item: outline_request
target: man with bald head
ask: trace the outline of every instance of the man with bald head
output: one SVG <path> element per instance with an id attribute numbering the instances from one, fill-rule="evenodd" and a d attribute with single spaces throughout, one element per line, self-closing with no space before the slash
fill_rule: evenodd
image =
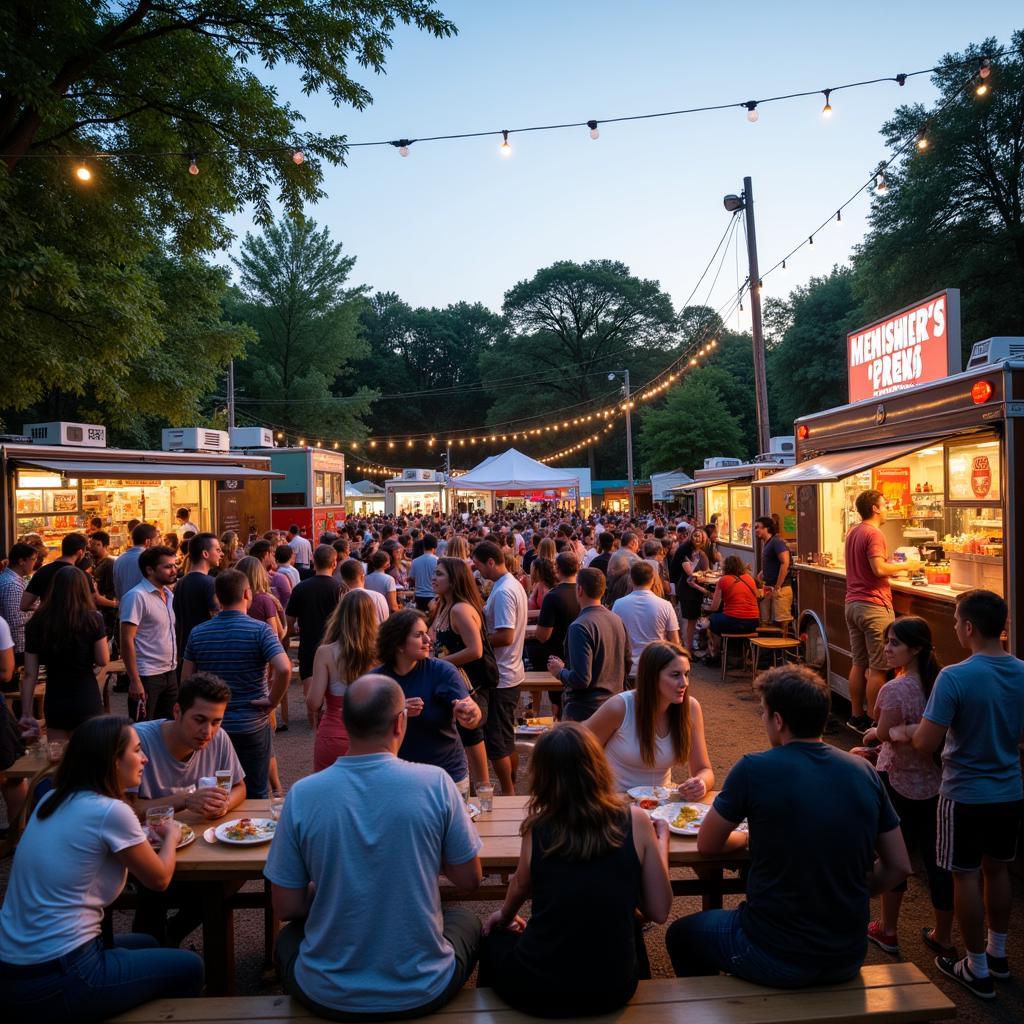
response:
<path id="1" fill-rule="evenodd" d="M 401 687 L 388 677 L 369 674 L 359 678 L 347 688 L 342 716 L 350 739 L 349 752 L 326 769 L 297 783 L 290 791 L 265 868 L 276 914 L 286 923 L 277 939 L 278 967 L 285 989 L 316 1015 L 338 1020 L 350 1016 L 372 1021 L 377 1015 L 417 1016 L 432 1013 L 453 999 L 473 971 L 480 942 L 479 918 L 464 907 L 450 906 L 442 911 L 437 876 L 443 872 L 459 890 L 474 891 L 481 881 L 480 840 L 449 774 L 436 766 L 400 761 L 397 756 L 408 727 L 406 701 Z"/>

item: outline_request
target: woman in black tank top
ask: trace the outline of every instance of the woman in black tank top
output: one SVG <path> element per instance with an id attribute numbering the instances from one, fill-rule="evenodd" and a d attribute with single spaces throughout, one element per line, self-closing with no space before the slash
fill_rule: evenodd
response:
<path id="1" fill-rule="evenodd" d="M 486 937 L 481 953 L 480 985 L 493 987 L 507 1002 L 523 1012 L 546 1017 L 586 1016 L 612 1012 L 627 1003 L 635 990 L 646 955 L 634 911 L 660 923 L 666 919 L 673 899 L 668 874 L 668 829 L 659 821 L 657 834 L 646 812 L 629 806 L 615 789 L 614 779 L 600 744 L 584 726 L 566 721 L 538 740 L 531 762 L 531 797 L 523 827 L 520 859 L 501 910 L 494 913 L 484 926 Z M 532 899 L 532 916 L 527 924 L 517 914 L 525 899 Z"/>
<path id="2" fill-rule="evenodd" d="M 456 558 L 443 557 L 438 560 L 433 585 L 437 595 L 428 612 L 428 622 L 433 645 L 433 656 L 449 662 L 465 672 L 471 691 L 482 691 L 472 694 L 486 716 L 486 703 L 480 697 L 493 683 L 486 678 L 486 666 L 483 656 L 483 603 L 473 577 L 464 561 Z M 489 779 L 482 724 L 474 729 L 467 729 L 456 723 L 466 753 L 472 782 L 486 783 Z"/>

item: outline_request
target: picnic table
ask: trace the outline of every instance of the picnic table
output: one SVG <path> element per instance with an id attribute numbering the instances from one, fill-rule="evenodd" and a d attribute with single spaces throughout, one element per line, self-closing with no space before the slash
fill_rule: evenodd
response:
<path id="1" fill-rule="evenodd" d="M 262 892 L 238 892 L 243 883 L 261 879 L 271 843 L 243 846 L 206 842 L 202 831 L 220 822 L 202 821 L 189 812 L 182 812 L 176 817 L 193 825 L 198 835 L 195 841 L 178 852 L 175 879 L 203 884 L 203 945 L 210 994 L 231 994 L 234 990 L 234 909 L 263 907 L 269 942 L 275 928 L 269 908 L 269 883 Z M 443 898 L 457 900 L 493 900 L 503 898 L 509 876 L 517 867 L 521 843 L 519 830 L 528 800 L 528 796 L 495 796 L 493 810 L 477 817 L 475 824 L 484 845 L 480 855 L 485 875 L 497 877 L 472 894 L 463 894 L 445 882 L 442 887 Z M 725 879 L 724 870 L 741 868 L 750 858 L 745 850 L 708 858 L 697 853 L 695 837 L 671 836 L 668 859 L 672 868 L 701 869 L 698 877 L 672 879 L 674 895 L 701 895 L 705 909 L 721 908 L 723 894 L 743 891 L 741 878 Z M 246 800 L 231 812 L 230 817 L 269 817 L 269 800 Z"/>

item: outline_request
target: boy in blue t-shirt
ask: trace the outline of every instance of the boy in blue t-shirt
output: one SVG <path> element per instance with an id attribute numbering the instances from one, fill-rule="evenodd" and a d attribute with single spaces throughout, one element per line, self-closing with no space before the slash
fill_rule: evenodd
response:
<path id="1" fill-rule="evenodd" d="M 1008 866 L 1016 857 L 1018 836 L 1024 804 L 1019 750 L 1024 731 L 1024 663 L 1005 652 L 1000 639 L 1009 614 L 1005 601 L 994 592 L 977 589 L 959 594 L 953 623 L 958 640 L 972 655 L 965 661 L 943 669 L 936 681 L 919 725 L 906 727 L 906 735 L 916 749 L 929 754 L 942 748 L 943 773 L 938 806 L 937 862 L 954 874 L 956 916 L 968 953 L 962 960 L 941 956 L 934 961 L 940 970 L 981 998 L 995 998 L 994 978 L 1007 979 L 1010 975 L 1005 951 L 1012 894 Z M 990 914 L 986 941 L 985 910 Z M 979 871 L 984 879 L 984 899 Z"/>

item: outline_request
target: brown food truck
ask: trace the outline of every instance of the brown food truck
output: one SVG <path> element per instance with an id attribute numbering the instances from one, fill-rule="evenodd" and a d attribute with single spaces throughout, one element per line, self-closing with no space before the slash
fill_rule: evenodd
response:
<path id="1" fill-rule="evenodd" d="M 844 542 L 848 529 L 860 521 L 853 502 L 861 491 L 878 489 L 886 499 L 887 520 L 882 527 L 890 559 L 924 558 L 922 572 L 891 579 L 895 615 L 918 615 L 929 621 L 940 661 L 946 665 L 967 657 L 952 631 L 956 594 L 980 586 L 1003 594 L 1009 605 L 1008 645 L 1012 654 L 1024 656 L 1024 631 L 1020 609 L 1022 590 L 1020 556 L 1024 549 L 1024 509 L 1015 488 L 1024 485 L 1024 360 L 994 358 L 1001 353 L 1018 351 L 1007 342 L 1019 342 L 1024 357 L 1024 339 L 993 339 L 976 345 L 967 371 L 802 418 L 796 422 L 797 464 L 753 484 L 796 486 L 797 550 L 795 562 L 799 633 L 805 637 L 806 662 L 821 671 L 833 689 L 847 696 L 851 657 L 845 615 Z"/>
<path id="2" fill-rule="evenodd" d="M 71 531 L 85 532 L 91 519 L 98 518 L 111 537 L 114 553 L 131 545 L 126 525 L 132 518 L 152 523 L 165 533 L 176 526 L 175 513 L 180 506 L 190 509 L 192 521 L 202 530 L 235 531 L 244 543 L 251 528 L 261 532 L 270 528 L 270 480 L 276 478 L 267 455 L 255 457 L 232 451 L 142 451 L 105 448 L 105 429 L 94 425 L 55 423 L 27 426 L 25 441 L 0 442 L 0 527 L 5 550 L 24 533 L 40 534 L 51 553 L 59 553 L 61 538 Z"/>

